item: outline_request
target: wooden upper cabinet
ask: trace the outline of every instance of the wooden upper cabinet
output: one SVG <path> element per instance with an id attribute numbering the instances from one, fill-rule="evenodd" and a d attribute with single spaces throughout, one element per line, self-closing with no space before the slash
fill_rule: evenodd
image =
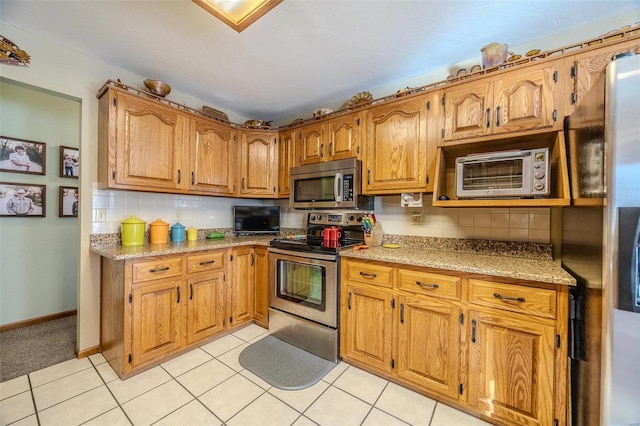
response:
<path id="1" fill-rule="evenodd" d="M 377 106 L 366 110 L 364 118 L 366 135 L 364 144 L 363 165 L 363 193 L 368 194 L 379 194 L 405 192 L 427 192 L 429 183 L 428 169 L 432 163 L 432 159 L 428 159 L 427 118 L 427 104 L 435 107 L 426 95 L 405 100 Z"/>
<path id="2" fill-rule="evenodd" d="M 235 143 L 236 131 L 230 127 L 207 120 L 194 118 L 191 122 L 189 153 L 189 166 L 188 175 L 189 187 L 191 191 L 205 194 L 234 195 L 235 173 L 234 167 L 235 161 Z"/>
<path id="3" fill-rule="evenodd" d="M 319 122 L 304 127 L 299 130 L 300 134 L 298 154 L 298 161 L 301 165 L 321 162 L 324 160 L 325 150 L 325 126 L 324 122 Z"/>
<path id="4" fill-rule="evenodd" d="M 128 189 L 140 189 L 153 188 L 165 190 L 182 188 L 186 172 L 182 170 L 183 158 L 183 141 L 188 130 L 189 120 L 174 110 L 127 94 L 109 91 L 109 116 L 114 115 L 116 120 L 108 120 L 113 127 L 107 131 L 115 140 L 109 140 L 108 165 L 109 187 Z"/>
<path id="5" fill-rule="evenodd" d="M 357 113 L 332 119 L 326 123 L 325 132 L 325 139 L 328 143 L 325 158 L 330 161 L 351 158 L 360 158 L 360 154 L 362 138 L 362 113 Z"/>
<path id="6" fill-rule="evenodd" d="M 453 141 L 470 138 L 557 127 L 561 130 L 558 107 L 559 102 L 557 98 L 561 91 L 557 87 L 559 75 L 556 69 L 560 62 L 557 61 L 503 73 L 499 76 L 456 86 L 444 91 L 445 101 L 445 141 Z"/>
<path id="7" fill-rule="evenodd" d="M 276 146 L 277 132 L 269 131 L 257 131 L 243 130 L 239 132 L 239 147 L 240 151 L 239 156 L 239 162 L 240 170 L 238 195 L 245 197 L 274 198 L 276 195 L 276 184 L 278 175 Z"/>
<path id="8" fill-rule="evenodd" d="M 278 154 L 278 179 L 277 198 L 288 198 L 290 194 L 290 168 L 299 165 L 296 159 L 296 136 L 298 133 L 294 130 L 290 130 L 279 133 Z"/>
<path id="9" fill-rule="evenodd" d="M 613 57 L 619 54 L 627 52 L 633 52 L 640 55 L 640 40 L 637 39 L 613 45 L 610 45 L 587 51 L 565 58 L 564 73 L 569 78 L 563 101 L 565 106 L 565 115 L 570 115 L 574 109 L 581 101 L 598 79 L 605 68 L 607 64 L 611 62 Z"/>
<path id="10" fill-rule="evenodd" d="M 355 113 L 334 118 L 329 120 L 311 124 L 298 129 L 299 137 L 297 155 L 299 164 L 307 164 L 351 158 L 358 158 L 361 150 L 362 130 L 362 113 Z"/>

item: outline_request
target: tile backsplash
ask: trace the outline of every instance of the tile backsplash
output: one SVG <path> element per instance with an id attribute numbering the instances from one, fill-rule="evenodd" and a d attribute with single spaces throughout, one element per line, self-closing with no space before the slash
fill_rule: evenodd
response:
<path id="1" fill-rule="evenodd" d="M 399 196 L 376 196 L 375 205 L 376 216 L 386 234 L 410 235 L 449 238 L 477 239 L 550 243 L 550 208 L 440 208 L 430 206 L 430 195 L 425 195 L 425 208 L 401 208 Z M 288 200 L 266 200 L 149 193 L 109 190 L 99 190 L 94 186 L 92 205 L 93 222 L 92 234 L 120 232 L 120 222 L 133 214 L 148 223 L 159 218 L 172 224 L 178 221 L 187 227 L 206 228 L 232 228 L 232 206 L 237 205 L 280 205 L 282 209 L 281 228 L 304 228 L 307 211 L 288 209 Z"/>

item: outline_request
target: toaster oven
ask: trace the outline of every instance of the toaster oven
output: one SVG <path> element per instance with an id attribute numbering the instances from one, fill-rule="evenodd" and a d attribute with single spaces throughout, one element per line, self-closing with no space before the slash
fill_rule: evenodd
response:
<path id="1" fill-rule="evenodd" d="M 550 190 L 550 175 L 549 152 L 548 147 L 538 149 L 505 151 L 475 154 L 457 158 L 455 162 L 456 186 L 456 195 L 458 199 L 473 198 L 543 198 L 549 196 Z"/>

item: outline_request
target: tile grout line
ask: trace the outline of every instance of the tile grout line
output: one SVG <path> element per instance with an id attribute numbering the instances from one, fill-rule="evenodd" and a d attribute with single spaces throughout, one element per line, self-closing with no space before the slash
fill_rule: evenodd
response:
<path id="1" fill-rule="evenodd" d="M 35 400 L 35 396 L 33 392 L 33 388 L 29 374 L 27 374 L 27 381 L 28 379 L 30 393 L 34 409 L 34 412 L 36 416 L 37 424 L 40 426 L 41 424 L 38 412 L 37 406 Z M 26 418 L 29 416 L 25 417 Z"/>

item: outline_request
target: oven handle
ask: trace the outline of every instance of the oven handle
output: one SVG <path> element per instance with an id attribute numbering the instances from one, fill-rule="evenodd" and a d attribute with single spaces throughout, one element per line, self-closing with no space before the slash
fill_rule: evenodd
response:
<path id="1" fill-rule="evenodd" d="M 342 194 L 340 190 L 341 190 L 342 184 L 342 173 L 339 172 L 335 174 L 334 183 L 334 193 L 335 201 L 338 202 L 342 202 Z"/>
<path id="2" fill-rule="evenodd" d="M 268 252 L 276 254 L 280 254 L 293 257 L 297 257 L 311 259 L 332 261 L 336 261 L 339 255 L 317 253 L 305 252 L 293 250 L 288 250 L 269 247 Z"/>

